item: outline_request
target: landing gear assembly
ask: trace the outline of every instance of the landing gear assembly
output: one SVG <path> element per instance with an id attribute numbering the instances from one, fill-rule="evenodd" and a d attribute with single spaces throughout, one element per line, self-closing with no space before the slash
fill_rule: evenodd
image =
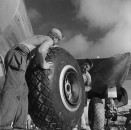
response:
<path id="1" fill-rule="evenodd" d="M 92 130 L 110 130 L 110 122 L 118 120 L 117 119 L 117 110 L 115 106 L 114 99 L 114 97 L 115 99 L 117 95 L 116 92 L 116 88 L 107 89 L 107 91 L 106 96 L 104 100 L 105 102 L 103 103 L 102 99 L 98 97 L 94 97 L 90 100 L 89 107 L 88 117 L 89 119 L 89 125 L 91 129 Z M 111 92 L 113 89 L 113 94 L 111 94 Z"/>
<path id="2" fill-rule="evenodd" d="M 43 70 L 45 69 L 40 68 L 39 62 L 37 59 L 37 55 L 32 59 L 27 70 L 26 77 L 27 82 L 29 89 L 29 114 L 30 114 L 33 121 L 37 127 L 44 129 L 49 129 L 58 130 L 56 129 L 65 130 L 72 130 L 78 123 L 82 114 L 84 107 L 84 94 L 85 96 L 84 88 L 84 84 L 81 71 L 79 66 L 77 62 L 68 52 L 61 48 L 55 47 L 57 48 L 52 48 L 50 49 L 48 55 L 47 53 L 46 61 L 53 62 L 53 68 L 48 70 Z"/>

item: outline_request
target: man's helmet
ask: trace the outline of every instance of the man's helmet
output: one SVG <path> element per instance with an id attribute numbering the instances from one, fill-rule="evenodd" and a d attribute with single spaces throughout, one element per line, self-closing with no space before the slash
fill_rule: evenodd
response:
<path id="1" fill-rule="evenodd" d="M 55 28 L 53 28 L 49 31 L 48 35 L 52 38 L 54 37 L 59 39 L 60 41 L 63 37 L 63 34 L 62 33 L 59 29 Z"/>

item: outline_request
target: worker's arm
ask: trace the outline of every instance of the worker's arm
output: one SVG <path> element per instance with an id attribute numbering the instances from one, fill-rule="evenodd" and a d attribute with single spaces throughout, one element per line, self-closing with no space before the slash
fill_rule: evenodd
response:
<path id="1" fill-rule="evenodd" d="M 42 35 L 37 35 L 33 36 L 19 43 L 22 44 L 23 44 L 28 47 L 29 50 L 31 51 L 37 47 L 38 47 L 44 44 L 45 42 L 45 41 L 49 43 L 51 45 L 53 45 L 53 43 L 52 39 L 48 36 Z"/>
<path id="2" fill-rule="evenodd" d="M 37 55 L 38 53 L 39 57 L 38 55 L 40 63 L 40 64 L 42 68 L 47 69 L 53 66 L 53 63 L 51 62 L 46 62 L 45 57 L 46 59 L 46 56 L 50 47 L 53 46 L 53 42 L 51 38 L 51 42 L 50 40 L 47 40 L 42 44 L 41 45 L 38 49 Z"/>
<path id="3" fill-rule="evenodd" d="M 22 42 L 19 44 L 24 44 L 29 49 L 31 53 L 31 56 L 35 54 L 36 54 L 36 50 L 38 49 L 38 51 L 37 51 L 39 56 L 38 56 L 40 63 L 41 67 L 45 69 L 47 69 L 53 64 L 49 62 L 48 64 L 45 60 L 45 58 L 46 56 L 49 48 L 53 45 L 53 41 L 50 37 L 42 35 L 35 35 L 37 36 L 33 36 Z"/>
<path id="4" fill-rule="evenodd" d="M 83 78 L 85 86 L 85 91 L 87 92 L 91 90 L 91 77 L 89 73 L 87 72 L 83 74 Z"/>

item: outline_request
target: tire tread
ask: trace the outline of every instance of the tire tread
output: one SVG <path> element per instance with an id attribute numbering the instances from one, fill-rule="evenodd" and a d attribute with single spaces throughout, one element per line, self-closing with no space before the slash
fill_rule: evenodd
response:
<path id="1" fill-rule="evenodd" d="M 48 87 L 49 83 L 49 79 L 48 77 L 51 73 L 51 71 L 49 70 L 45 70 L 40 68 L 38 60 L 36 58 L 32 60 L 28 68 L 29 68 L 28 71 L 33 72 L 33 76 L 27 76 L 26 80 L 29 88 L 29 106 L 33 106 L 34 107 L 29 107 L 29 113 L 30 113 L 33 120 L 36 126 L 37 126 L 44 129 L 48 128 L 48 130 L 62 130 L 63 128 L 63 124 L 62 120 L 60 120 L 56 113 L 54 107 L 53 109 L 52 100 L 52 95 L 50 90 Z M 51 53 L 47 54 L 46 60 L 48 61 L 52 61 L 61 53 L 59 49 L 50 49 Z M 31 81 L 31 82 L 27 82 L 29 81 Z M 35 110 L 39 109 L 38 110 L 38 111 Z M 32 65 L 33 63 L 33 67 Z M 41 121 L 42 119 L 42 123 Z M 41 80 L 42 79 L 44 80 Z"/>

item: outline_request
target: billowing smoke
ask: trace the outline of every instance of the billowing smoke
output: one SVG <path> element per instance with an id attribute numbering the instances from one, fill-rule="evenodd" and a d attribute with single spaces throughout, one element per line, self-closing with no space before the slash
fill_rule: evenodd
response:
<path id="1" fill-rule="evenodd" d="M 67 42 L 64 44 L 63 43 L 63 48 L 69 51 L 73 56 L 77 58 L 81 58 L 83 56 L 83 52 L 86 52 L 88 50 L 89 46 L 89 43 L 87 46 L 87 38 L 82 35 L 83 34 L 79 34 L 77 35 L 72 38 Z M 70 34 L 69 32 L 68 34 Z"/>
<path id="2" fill-rule="evenodd" d="M 86 41 L 86 45 L 87 47 L 85 48 L 85 42 L 84 45 L 84 49 L 81 55 L 81 57 L 97 58 L 96 57 L 96 56 L 105 57 L 109 57 L 118 54 L 118 53 L 131 52 L 131 0 L 72 0 L 72 1 L 76 7 L 77 13 L 77 18 L 78 18 L 84 22 L 88 22 L 87 23 L 90 28 L 100 28 L 101 32 L 102 31 L 106 29 L 108 30 L 104 36 L 105 37 L 101 37 L 96 41 L 91 41 L 93 42 Z M 79 40 L 79 46 L 81 45 L 82 47 L 82 44 Z M 75 48 L 76 44 L 73 48 Z"/>

